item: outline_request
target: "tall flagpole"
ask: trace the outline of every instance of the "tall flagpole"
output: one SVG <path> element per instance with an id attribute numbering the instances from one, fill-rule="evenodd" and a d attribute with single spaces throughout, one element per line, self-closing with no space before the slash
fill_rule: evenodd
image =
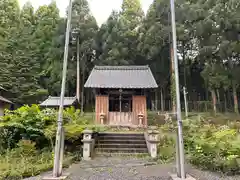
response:
<path id="1" fill-rule="evenodd" d="M 61 149 L 65 148 L 64 147 L 64 143 L 62 142 L 63 134 L 63 111 L 64 99 L 65 91 L 66 77 L 67 71 L 68 55 L 69 39 L 71 26 L 71 22 L 72 4 L 72 0 L 69 0 L 68 12 L 67 17 L 67 24 L 65 42 L 64 56 L 63 65 L 62 77 L 61 92 L 60 101 L 58 117 L 57 125 L 57 129 L 55 147 L 53 175 L 54 177 L 58 177 L 62 175 L 61 169 L 60 168 L 62 167 L 61 154 Z"/>
<path id="2" fill-rule="evenodd" d="M 186 176 L 185 172 L 184 157 L 184 147 L 183 142 L 182 125 L 181 110 L 180 97 L 179 78 L 178 66 L 177 51 L 177 42 L 176 33 L 175 14 L 175 2 L 174 0 L 170 0 L 171 8 L 171 12 L 172 30 L 173 48 L 174 63 L 175 73 L 175 78 L 176 96 L 177 113 L 178 131 L 178 142 L 179 149 L 178 147 L 179 152 L 180 170 L 180 174 L 177 175 L 183 180 L 184 180 Z"/>

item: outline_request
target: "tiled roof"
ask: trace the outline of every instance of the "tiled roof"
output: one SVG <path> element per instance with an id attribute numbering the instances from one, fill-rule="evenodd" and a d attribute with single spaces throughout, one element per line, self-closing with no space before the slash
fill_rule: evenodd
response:
<path id="1" fill-rule="evenodd" d="M 84 87 L 89 88 L 129 88 L 127 89 L 134 88 L 156 88 L 158 87 L 150 69 L 149 66 L 95 66 L 92 71 L 85 84 Z"/>
<path id="2" fill-rule="evenodd" d="M 0 97 L 0 101 L 11 104 L 13 104 L 11 101 L 1 96 Z"/>
<path id="3" fill-rule="evenodd" d="M 53 97 L 49 96 L 48 99 L 47 99 L 43 102 L 39 105 L 41 106 L 59 106 L 60 104 L 60 97 Z M 64 97 L 64 106 L 70 106 L 74 104 L 74 102 L 78 99 L 75 97 Z"/>

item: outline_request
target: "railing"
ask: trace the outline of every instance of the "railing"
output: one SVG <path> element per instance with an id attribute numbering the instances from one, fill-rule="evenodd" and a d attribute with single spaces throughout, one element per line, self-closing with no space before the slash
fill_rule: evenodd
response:
<path id="1" fill-rule="evenodd" d="M 132 122 L 133 116 L 132 112 L 109 112 L 108 117 L 110 126 L 111 125 L 132 125 Z"/>

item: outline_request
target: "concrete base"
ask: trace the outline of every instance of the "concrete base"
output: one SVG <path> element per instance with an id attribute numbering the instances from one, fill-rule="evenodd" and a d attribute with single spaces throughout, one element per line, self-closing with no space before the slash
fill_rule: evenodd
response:
<path id="1" fill-rule="evenodd" d="M 89 161 L 93 159 L 90 157 L 82 157 L 83 162 L 84 161 Z"/>
<path id="2" fill-rule="evenodd" d="M 70 174 L 66 174 L 68 173 L 64 174 L 63 175 L 59 177 L 47 176 L 42 178 L 42 180 L 63 180 L 67 179 Z"/>
<path id="3" fill-rule="evenodd" d="M 178 174 L 170 174 L 170 176 L 172 179 L 173 180 L 182 180 L 184 179 L 180 178 L 176 175 Z M 197 180 L 194 178 L 188 174 L 187 174 L 185 179 L 184 180 Z"/>

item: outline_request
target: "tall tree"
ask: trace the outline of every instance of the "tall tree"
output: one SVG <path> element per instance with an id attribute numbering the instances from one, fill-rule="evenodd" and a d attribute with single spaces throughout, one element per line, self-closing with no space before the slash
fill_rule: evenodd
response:
<path id="1" fill-rule="evenodd" d="M 36 25 L 34 34 L 35 42 L 38 46 L 36 50 L 35 51 L 35 56 L 40 64 L 40 66 L 41 72 L 39 72 L 40 76 L 39 82 L 44 88 L 48 89 L 49 87 L 48 81 L 50 77 L 49 78 L 48 74 L 52 67 L 50 66 L 51 62 L 55 56 L 55 54 L 51 53 L 53 48 L 55 48 L 53 44 L 54 43 L 54 39 L 57 35 L 58 25 L 60 21 L 59 13 L 59 9 L 58 9 L 55 1 L 53 1 L 48 5 L 40 6 L 35 13 Z M 62 59 L 58 59 L 59 62 Z"/>
<path id="2" fill-rule="evenodd" d="M 11 55 L 11 51 L 8 50 L 8 45 L 9 47 L 8 41 L 11 36 L 11 33 L 15 31 L 19 21 L 20 10 L 19 8 L 18 1 L 16 0 L 8 0 L 6 1 L 0 1 L 0 18 L 1 16 L 0 23 L 0 52 L 1 50 L 0 57 L 0 83 L 3 87 L 7 89 L 10 88 L 11 84 L 12 83 L 8 80 L 11 76 L 11 74 L 10 70 L 12 67 Z"/>
<path id="3" fill-rule="evenodd" d="M 11 32 L 11 36 L 8 36 L 7 41 L 7 47 L 4 52 L 8 54 L 2 62 L 7 60 L 8 64 L 6 68 L 8 72 L 7 74 L 3 74 L 2 77 L 3 78 L 1 83 L 10 91 L 12 95 L 11 99 L 16 103 L 22 104 L 25 103 L 37 103 L 41 95 L 47 92 L 39 86 L 38 82 L 40 69 L 40 64 L 35 57 L 36 44 L 34 44 L 34 35 L 33 37 L 35 23 L 33 9 L 32 4 L 28 3 L 24 5 L 24 6 L 21 12 L 19 12 L 17 20 L 14 24 L 14 26 L 10 27 L 9 30 Z"/>
<path id="4" fill-rule="evenodd" d="M 76 78 L 77 73 L 75 72 L 79 69 L 81 73 L 77 72 L 82 76 L 81 80 L 77 79 L 78 83 L 77 84 L 80 89 L 80 84 L 81 86 L 81 112 L 83 112 L 83 108 L 84 102 L 86 102 L 84 98 L 84 84 L 87 76 L 92 67 L 92 62 L 93 62 L 95 58 L 95 54 L 93 49 L 95 36 L 98 29 L 97 23 L 95 19 L 92 15 L 90 11 L 88 2 L 85 0 L 74 0 L 73 2 L 72 25 L 73 37 L 75 41 L 71 49 L 72 55 L 79 63 L 76 64 L 81 66 L 75 69 L 76 65 L 75 60 L 74 63 L 74 71 L 75 73 L 71 75 Z M 81 84 L 80 83 L 79 81 L 81 81 Z"/>
<path id="5" fill-rule="evenodd" d="M 239 37 L 240 25 L 239 18 L 240 14 L 239 10 L 240 6 L 239 1 L 235 0 L 223 1 L 218 0 L 220 1 L 217 1 L 213 9 L 212 17 L 215 21 L 217 25 L 220 32 L 219 35 L 221 40 L 220 42 L 219 51 L 219 55 L 223 60 L 227 61 L 228 67 L 229 67 L 230 79 L 229 79 L 232 89 L 233 93 L 234 105 L 234 112 L 239 113 L 237 90 L 238 86 L 239 88 L 240 79 L 236 72 L 240 71 L 239 67 L 240 59 L 240 48 Z"/>
<path id="6" fill-rule="evenodd" d="M 109 56 L 108 54 L 112 47 L 115 39 L 112 37 L 114 37 L 113 32 L 114 29 L 117 25 L 119 18 L 119 13 L 115 11 L 112 11 L 112 12 L 106 22 L 107 23 L 102 24 L 102 25 L 96 35 L 96 37 L 94 43 L 94 48 L 96 52 L 96 55 L 97 61 L 94 63 L 97 64 L 101 65 L 106 64 L 111 64 L 111 62 L 108 58 Z"/>
<path id="7" fill-rule="evenodd" d="M 144 13 L 142 9 L 141 4 L 139 0 L 123 0 L 123 2 L 121 8 L 121 18 L 125 20 L 125 25 L 127 25 L 129 29 L 129 30 L 133 30 L 140 26 L 144 15 Z"/>
<path id="8" fill-rule="evenodd" d="M 122 10 L 118 13 L 113 11 L 108 19 L 107 23 L 103 25 L 101 29 L 105 28 L 106 32 L 102 34 L 104 41 L 102 53 L 100 57 L 100 64 L 111 65 L 123 65 L 140 64 L 136 61 L 139 54 L 136 48 L 138 43 L 138 29 L 141 25 L 142 20 L 144 15 L 139 0 L 124 0 L 122 4 Z"/>
<path id="9" fill-rule="evenodd" d="M 155 0 L 150 7 L 148 11 L 145 20 L 144 18 L 143 24 L 140 28 L 140 34 L 139 39 L 138 50 L 141 52 L 141 56 L 145 58 L 145 64 L 149 64 L 151 68 L 159 86 L 159 90 L 156 93 L 155 101 L 158 101 L 160 96 L 161 101 L 161 110 L 165 110 L 165 101 L 167 94 L 169 94 L 167 87 L 169 85 L 170 75 L 170 49 L 169 42 L 170 38 L 169 37 L 170 33 L 169 18 L 169 10 L 167 1 L 161 1 Z M 159 106 L 156 103 L 155 106 Z"/>

